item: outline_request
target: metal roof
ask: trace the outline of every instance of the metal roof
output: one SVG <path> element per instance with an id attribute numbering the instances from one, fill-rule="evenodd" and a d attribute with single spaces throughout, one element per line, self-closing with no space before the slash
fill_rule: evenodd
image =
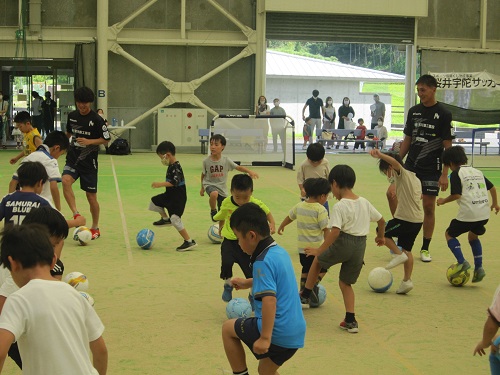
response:
<path id="1" fill-rule="evenodd" d="M 335 80 L 354 80 L 384 82 L 404 82 L 406 76 L 397 74 L 374 70 L 350 65 L 336 62 L 327 61 L 275 51 L 267 50 L 266 57 L 266 77 L 280 77 L 299 78 L 309 79 L 313 77 L 317 78 Z"/>

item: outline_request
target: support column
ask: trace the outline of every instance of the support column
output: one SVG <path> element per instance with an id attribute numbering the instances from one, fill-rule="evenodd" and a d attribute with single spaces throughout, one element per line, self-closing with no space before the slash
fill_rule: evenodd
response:
<path id="1" fill-rule="evenodd" d="M 97 92 L 95 93 L 97 98 L 97 108 L 102 108 L 106 116 L 108 116 L 108 39 L 108 32 L 109 0 L 99 0 L 97 3 L 97 86 Z"/>
<path id="2" fill-rule="evenodd" d="M 406 117 L 410 108 L 415 104 L 415 86 L 416 78 L 417 56 L 416 48 L 417 44 L 417 39 L 418 19 L 415 19 L 415 23 L 414 44 L 406 46 L 406 55 L 405 78 L 405 86 L 404 117 L 404 124 L 406 121 Z"/>
<path id="3" fill-rule="evenodd" d="M 266 16 L 264 0 L 257 0 L 256 13 L 256 35 L 255 80 L 254 105 L 252 108 L 252 115 L 256 104 L 255 102 L 260 95 L 265 95 L 266 85 L 266 36 Z"/>

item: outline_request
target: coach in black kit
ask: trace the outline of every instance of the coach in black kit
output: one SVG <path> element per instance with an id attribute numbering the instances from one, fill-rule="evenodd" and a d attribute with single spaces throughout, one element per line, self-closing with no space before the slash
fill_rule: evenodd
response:
<path id="1" fill-rule="evenodd" d="M 423 244 L 420 252 L 421 260 L 425 262 L 430 262 L 429 246 L 435 226 L 435 216 L 436 198 L 439 194 L 439 190 L 444 191 L 448 189 L 448 167 L 443 166 L 441 159 L 443 150 L 451 147 L 453 138 L 452 119 L 451 112 L 444 108 L 435 98 L 437 83 L 436 79 L 430 75 L 422 75 L 416 82 L 418 95 L 421 102 L 409 110 L 404 132 L 405 136 L 399 152 L 402 159 L 406 154 L 405 168 L 415 173 L 422 183 L 422 200 L 424 212 L 423 231 Z"/>
<path id="2" fill-rule="evenodd" d="M 107 144 L 110 139 L 110 135 L 106 126 L 103 118 L 91 109 L 91 105 L 94 101 L 95 96 L 92 90 L 87 87 L 81 87 L 75 90 L 74 94 L 77 110 L 68 114 L 68 118 L 66 130 L 68 137 L 72 137 L 67 154 L 66 163 L 62 174 L 63 194 L 75 218 L 80 215 L 77 208 L 75 197 L 72 187 L 73 183 L 80 178 L 80 188 L 86 192 L 86 196 L 89 203 L 92 220 L 92 225 L 90 229 L 92 233 L 92 240 L 100 237 L 99 224 L 99 218 L 100 208 L 97 199 L 98 167 L 98 154 L 100 145 Z"/>

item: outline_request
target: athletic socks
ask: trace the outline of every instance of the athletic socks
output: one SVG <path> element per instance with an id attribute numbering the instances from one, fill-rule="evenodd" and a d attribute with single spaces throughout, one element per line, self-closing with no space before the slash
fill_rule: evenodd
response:
<path id="1" fill-rule="evenodd" d="M 422 250 L 427 250 L 427 252 L 431 241 L 431 238 L 425 238 L 425 236 L 423 239 L 423 243 L 421 249 Z"/>
<path id="2" fill-rule="evenodd" d="M 481 243 L 479 239 L 474 239 L 476 240 L 469 241 L 470 247 L 471 245 L 472 252 L 474 256 L 474 261 L 475 269 L 477 269 L 482 266 L 482 247 Z"/>
<path id="3" fill-rule="evenodd" d="M 457 260 L 458 263 L 460 264 L 464 263 L 465 260 L 462 252 L 460 242 L 455 238 L 451 238 L 447 243 L 448 246 L 454 255 Z"/>
<path id="4" fill-rule="evenodd" d="M 346 312 L 345 317 L 345 322 L 348 323 L 352 323 L 356 321 L 355 318 L 355 313 Z"/>
<path id="5" fill-rule="evenodd" d="M 233 375 L 249 375 L 248 369 L 243 370 L 245 371 L 239 372 L 234 372 L 233 370 Z"/>

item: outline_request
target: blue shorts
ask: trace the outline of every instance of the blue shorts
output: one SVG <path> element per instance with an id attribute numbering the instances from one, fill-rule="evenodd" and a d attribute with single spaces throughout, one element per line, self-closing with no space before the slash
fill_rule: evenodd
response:
<path id="1" fill-rule="evenodd" d="M 280 366 L 292 357 L 298 349 L 284 348 L 271 343 L 267 353 L 263 354 L 257 354 L 253 352 L 253 345 L 260 337 L 260 332 L 257 323 L 257 318 L 240 318 L 235 320 L 234 328 L 237 335 L 249 348 L 257 359 L 270 358 L 276 365 Z"/>

